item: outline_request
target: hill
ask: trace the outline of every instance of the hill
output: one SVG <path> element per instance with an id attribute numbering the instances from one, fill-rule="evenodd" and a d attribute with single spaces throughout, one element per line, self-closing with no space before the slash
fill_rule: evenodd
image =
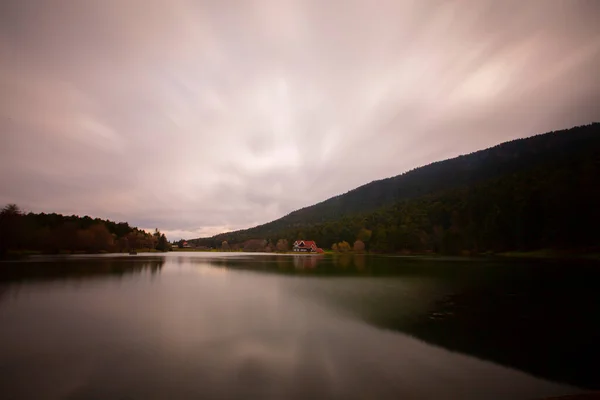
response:
<path id="1" fill-rule="evenodd" d="M 157 230 L 152 234 L 131 226 L 125 222 L 118 223 L 108 220 L 86 216 L 82 217 L 74 215 L 69 216 L 53 213 L 23 213 L 15 204 L 5 206 L 0 212 L 0 257 L 10 252 L 19 253 L 39 252 L 44 253 L 72 253 L 122 252 L 137 249 L 147 249 L 168 250 L 170 246 L 165 236 Z"/>
<path id="2" fill-rule="evenodd" d="M 344 240 L 351 243 L 360 237 L 370 250 L 420 252 L 427 251 L 447 253 L 522 250 L 548 248 L 575 249 L 588 248 L 597 244 L 599 236 L 594 226 L 600 220 L 596 205 L 600 203 L 600 123 L 596 123 L 503 143 L 488 149 L 421 167 L 397 176 L 372 182 L 312 206 L 295 211 L 275 221 L 249 229 L 193 240 L 197 244 L 218 247 L 223 240 L 233 244 L 259 238 L 274 242 L 281 238 L 292 240 L 301 237 L 317 240 L 320 245 L 327 247 Z"/>

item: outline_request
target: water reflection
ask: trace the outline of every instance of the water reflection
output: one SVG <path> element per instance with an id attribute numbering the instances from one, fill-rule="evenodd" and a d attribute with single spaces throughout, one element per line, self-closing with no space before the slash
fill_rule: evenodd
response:
<path id="1" fill-rule="evenodd" d="M 34 257 L 18 262 L 6 262 L 0 263 L 0 283 L 69 280 L 82 280 L 90 278 L 113 277 L 121 278 L 127 275 L 148 272 L 153 275 L 160 273 L 165 261 L 163 256 L 116 257 L 111 255 L 103 257 L 99 256 L 84 256 L 78 257 L 74 256 L 64 257 L 66 256 L 54 257 L 50 256 Z"/>
<path id="2" fill-rule="evenodd" d="M 316 268 L 322 256 L 310 256 L 294 255 L 293 258 L 294 269 L 301 270 L 312 269 Z"/>
<path id="3" fill-rule="evenodd" d="M 596 351 L 599 294 L 594 289 L 600 269 L 561 264 L 523 265 L 453 259 L 441 261 L 361 255 L 317 256 L 188 253 L 157 256 L 77 258 L 2 265 L 1 295 L 19 287 L 20 297 L 0 303 L 0 391 L 10 398 L 65 398 L 69 399 L 150 398 L 535 398 L 577 392 L 576 388 L 559 382 L 594 388 L 599 384 L 597 369 L 583 367 Z M 553 381 L 534 378 L 521 370 Z M 430 343 L 459 351 L 453 353 Z"/>
<path id="4" fill-rule="evenodd" d="M 318 302 L 378 327 L 406 333 L 437 345 L 497 362 L 551 379 L 596 389 L 600 388 L 600 374 L 594 364 L 600 355 L 600 295 L 595 287 L 600 278 L 598 263 L 549 262 L 507 263 L 494 260 L 401 258 L 343 254 L 335 256 L 275 256 L 259 257 L 245 256 L 205 261 L 223 268 L 240 269 L 298 276 L 325 276 L 342 278 L 363 277 L 359 280 L 316 280 L 307 285 L 295 285 L 285 289 L 309 300 Z"/>

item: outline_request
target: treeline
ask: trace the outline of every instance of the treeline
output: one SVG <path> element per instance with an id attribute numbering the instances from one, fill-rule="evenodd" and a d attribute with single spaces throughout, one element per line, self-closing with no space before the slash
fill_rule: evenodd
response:
<path id="1" fill-rule="evenodd" d="M 73 216 L 64 216 L 60 214 L 31 213 L 23 213 L 14 203 L 4 207 L 0 212 L 0 256 L 10 251 L 19 252 L 32 251 L 46 253 L 89 253 L 112 252 L 126 252 L 138 249 L 155 249 L 161 251 L 167 251 L 171 247 L 165 236 L 157 229 L 153 234 L 130 226 L 125 222 L 118 223 L 97 218 Z"/>
<path id="2" fill-rule="evenodd" d="M 210 238 L 194 240 L 198 244 L 216 247 L 224 240 L 230 245 L 258 238 L 274 244 L 281 238 L 292 242 L 299 238 L 317 241 L 319 247 L 330 248 L 344 242 L 351 244 L 360 239 L 368 251 L 387 252 L 458 254 L 553 249 L 569 251 L 600 251 L 600 231 L 597 226 L 600 221 L 600 123 L 564 131 L 551 133 L 511 142 L 480 152 L 424 167 L 402 176 L 410 195 L 370 211 L 328 215 L 319 213 L 323 208 L 315 207 L 307 221 L 288 223 L 289 216 L 252 229 L 223 234 Z M 360 209 L 359 188 L 352 192 L 352 201 L 346 203 L 343 195 L 332 199 L 353 209 Z M 380 192 L 386 193 L 385 181 L 391 186 L 387 192 L 402 191 L 402 187 L 396 187 L 398 177 L 378 182 Z M 370 210 L 373 192 L 365 190 L 362 209 Z M 428 178 L 421 184 L 430 192 L 416 196 L 420 176 Z M 485 174 L 478 170 L 477 165 L 484 169 Z M 434 178 L 440 181 L 437 186 Z"/>
<path id="3" fill-rule="evenodd" d="M 230 244 L 226 241 L 222 241 L 219 245 L 214 247 L 224 251 L 233 251 L 256 252 L 285 252 L 290 251 L 290 245 L 287 239 L 280 239 L 276 241 L 263 239 L 250 239 L 243 242 Z"/>
<path id="4" fill-rule="evenodd" d="M 287 239 L 280 239 L 276 240 L 270 239 L 250 239 L 240 243 L 234 243 L 230 244 L 226 241 L 221 242 L 220 246 L 216 247 L 223 251 L 233 251 L 256 252 L 273 252 L 282 253 L 289 252 L 291 249 L 290 241 Z M 332 244 L 331 249 L 333 252 L 344 253 L 352 252 L 357 253 L 363 253 L 366 247 L 364 242 L 360 238 L 355 240 L 353 245 L 345 241 Z M 363 229 L 358 235 L 360 237 L 364 237 L 363 232 L 370 232 Z"/>

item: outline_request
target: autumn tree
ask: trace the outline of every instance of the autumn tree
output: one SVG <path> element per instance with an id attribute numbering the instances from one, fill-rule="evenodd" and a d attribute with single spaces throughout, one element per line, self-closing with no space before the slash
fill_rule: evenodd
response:
<path id="1" fill-rule="evenodd" d="M 353 247 L 353 251 L 357 253 L 361 253 L 364 252 L 365 248 L 365 246 L 364 242 L 360 240 L 356 240 L 354 243 Z"/>
<path id="2" fill-rule="evenodd" d="M 128 233 L 126 237 L 127 241 L 129 247 L 128 250 L 134 250 L 138 248 L 139 248 L 140 244 L 138 237 L 137 232 L 133 231 L 129 233 Z"/>
<path id="3" fill-rule="evenodd" d="M 103 223 L 98 223 L 93 225 L 89 228 L 92 238 L 92 244 L 91 251 L 94 252 L 107 251 L 111 251 L 114 243 L 113 238 L 111 234 Z"/>
<path id="4" fill-rule="evenodd" d="M 344 253 L 348 252 L 352 249 L 347 241 L 342 241 L 337 244 L 338 251 Z"/>
<path id="5" fill-rule="evenodd" d="M 221 244 L 221 250 L 224 251 L 229 251 L 230 249 L 230 247 L 227 241 L 223 241 Z"/>

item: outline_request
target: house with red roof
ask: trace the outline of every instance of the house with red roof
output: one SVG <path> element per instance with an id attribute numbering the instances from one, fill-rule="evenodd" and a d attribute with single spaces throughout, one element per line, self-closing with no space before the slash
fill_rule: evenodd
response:
<path id="1" fill-rule="evenodd" d="M 322 249 L 318 248 L 315 241 L 301 240 L 296 240 L 293 244 L 293 251 L 296 252 L 307 252 L 322 253 L 323 251 Z"/>

